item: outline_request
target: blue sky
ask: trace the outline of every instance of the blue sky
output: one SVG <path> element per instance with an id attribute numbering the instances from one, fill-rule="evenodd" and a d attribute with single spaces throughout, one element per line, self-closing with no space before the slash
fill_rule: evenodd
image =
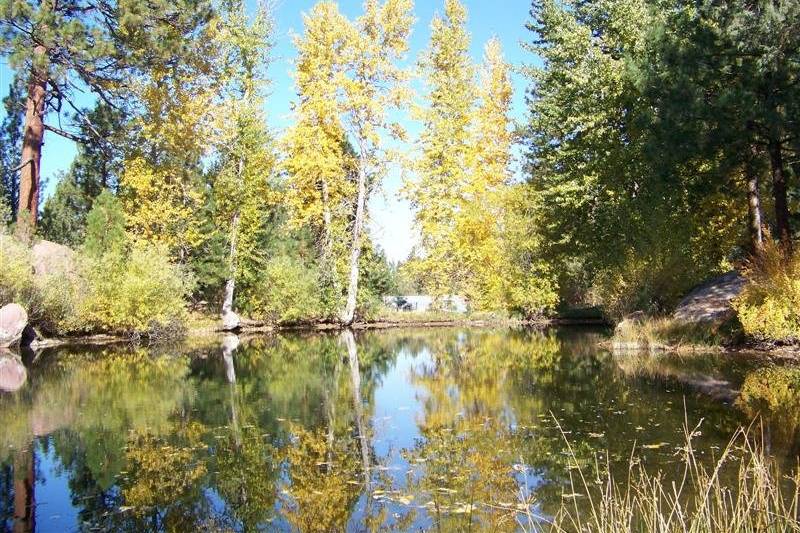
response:
<path id="1" fill-rule="evenodd" d="M 471 53 L 476 63 L 480 62 L 485 42 L 494 35 L 501 40 L 507 60 L 514 65 L 531 62 L 535 59 L 522 49 L 520 43 L 530 38 L 525 27 L 530 7 L 530 0 L 463 0 L 469 11 L 468 28 L 472 37 Z M 290 121 L 290 104 L 295 96 L 291 74 L 295 53 L 292 43 L 292 35 L 302 33 L 302 14 L 310 9 L 317 0 L 275 0 L 275 15 L 277 30 L 273 62 L 269 71 L 272 81 L 271 94 L 266 103 L 269 124 L 279 136 Z M 372 199 L 370 204 L 371 222 L 370 231 L 376 242 L 384 249 L 391 260 L 401 260 L 407 257 L 415 241 L 412 224 L 413 218 L 409 205 L 397 196 L 402 183 L 400 173 L 396 168 L 385 180 L 382 193 Z M 75 155 L 75 146 L 70 142 L 47 131 L 42 166 L 43 176 L 47 181 L 45 196 L 51 194 L 57 174 L 67 169 Z M 411 39 L 411 48 L 405 63 L 412 65 L 427 45 L 430 34 L 429 26 L 434 14 L 443 10 L 443 0 L 416 0 L 415 13 L 417 20 Z M 526 82 L 520 75 L 514 73 L 514 117 L 522 121 L 525 112 L 524 97 Z M 339 5 L 343 13 L 352 18 L 361 12 L 361 0 L 340 0 Z M 0 95 L 5 96 L 12 75 L 4 61 L 0 58 Z M 413 139 L 421 127 L 409 119 L 403 120 Z M 415 83 L 415 88 L 422 90 L 422 86 Z"/>

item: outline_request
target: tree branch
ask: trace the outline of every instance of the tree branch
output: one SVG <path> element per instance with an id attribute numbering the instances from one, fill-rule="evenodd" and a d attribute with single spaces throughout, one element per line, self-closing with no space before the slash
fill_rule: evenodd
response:
<path id="1" fill-rule="evenodd" d="M 59 135 L 80 144 L 88 144 L 87 139 L 53 126 L 44 123 L 44 129 L 50 131 Z"/>
<path id="2" fill-rule="evenodd" d="M 12 173 L 20 170 L 26 166 L 27 165 L 32 163 L 33 162 L 33 158 L 28 158 L 28 159 L 24 161 L 17 166 L 13 168 L 10 170 Z"/>

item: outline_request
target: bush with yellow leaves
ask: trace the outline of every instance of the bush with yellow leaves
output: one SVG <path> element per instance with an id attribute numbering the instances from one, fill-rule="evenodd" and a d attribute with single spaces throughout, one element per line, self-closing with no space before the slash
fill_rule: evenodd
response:
<path id="1" fill-rule="evenodd" d="M 768 238 L 765 244 L 763 252 L 752 260 L 745 272 L 749 282 L 743 292 L 733 303 L 746 335 L 762 341 L 795 341 L 800 339 L 800 255 L 787 255 L 778 243 Z"/>

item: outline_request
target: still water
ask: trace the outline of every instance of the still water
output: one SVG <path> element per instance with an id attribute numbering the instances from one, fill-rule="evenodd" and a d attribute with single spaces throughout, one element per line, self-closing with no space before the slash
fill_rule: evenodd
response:
<path id="1" fill-rule="evenodd" d="M 606 465 L 624 475 L 633 452 L 645 467 L 674 474 L 684 441 L 684 426 L 700 423 L 693 438 L 701 456 L 713 460 L 736 428 L 753 417 L 735 396 L 756 361 L 720 355 L 683 357 L 615 356 L 598 346 L 605 333 L 591 330 L 427 329 L 327 335 L 283 335 L 238 341 L 235 337 L 195 341 L 173 348 L 70 348 L 23 355 L 24 368 L 6 355 L 0 366 L 0 529 L 24 531 L 221 531 L 518 530 L 521 512 L 545 520 L 573 492 L 569 480 L 575 469 Z M 765 416 L 771 454 L 789 463 L 797 458 L 795 429 L 784 417 L 773 429 Z"/>

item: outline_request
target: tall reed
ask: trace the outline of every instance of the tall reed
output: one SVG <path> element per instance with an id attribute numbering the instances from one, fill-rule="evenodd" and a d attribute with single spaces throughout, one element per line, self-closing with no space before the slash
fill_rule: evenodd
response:
<path id="1" fill-rule="evenodd" d="M 521 529 L 526 532 L 571 532 L 575 531 L 605 533 L 644 532 L 668 533 L 679 532 L 715 533 L 752 532 L 800 532 L 798 516 L 800 493 L 800 470 L 795 464 L 790 475 L 781 474 L 779 465 L 765 452 L 763 435 L 757 431 L 757 425 L 739 429 L 733 436 L 717 460 L 710 466 L 699 459 L 692 442 L 699 426 L 684 425 L 686 446 L 682 448 L 678 481 L 668 481 L 662 470 L 650 474 L 632 452 L 626 479 L 615 479 L 607 467 L 603 476 L 598 475 L 600 465 L 596 464 L 592 473 L 581 467 L 569 442 L 562 430 L 568 449 L 570 465 L 570 485 L 559 509 L 550 517 L 537 516 L 533 511 L 536 507 L 536 497 L 523 491 L 520 495 L 524 511 L 517 516 Z"/>

